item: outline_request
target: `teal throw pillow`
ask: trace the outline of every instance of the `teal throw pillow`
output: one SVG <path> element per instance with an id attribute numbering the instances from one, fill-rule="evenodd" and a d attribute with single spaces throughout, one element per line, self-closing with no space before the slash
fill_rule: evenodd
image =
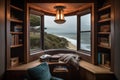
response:
<path id="1" fill-rule="evenodd" d="M 32 80 L 50 80 L 51 78 L 51 76 L 48 64 L 45 62 L 44 62 L 39 65 L 35 67 L 31 68 L 30 68 L 27 70 L 29 75 L 31 79 Z"/>

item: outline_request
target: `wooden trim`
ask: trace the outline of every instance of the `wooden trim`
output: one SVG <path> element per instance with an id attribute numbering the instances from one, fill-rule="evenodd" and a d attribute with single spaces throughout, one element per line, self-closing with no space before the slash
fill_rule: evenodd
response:
<path id="1" fill-rule="evenodd" d="M 23 46 L 23 44 L 19 44 L 17 45 L 12 45 L 9 47 L 14 48 Z"/>
<path id="2" fill-rule="evenodd" d="M 41 49 L 45 50 L 44 49 L 44 15 L 42 15 L 41 18 Z"/>
<path id="3" fill-rule="evenodd" d="M 10 34 L 23 34 L 23 32 L 10 32 Z"/>
<path id="4" fill-rule="evenodd" d="M 97 45 L 102 48 L 111 49 L 111 47 L 109 46 Z"/>
<path id="5" fill-rule="evenodd" d="M 80 48 L 80 17 L 81 16 L 77 15 L 77 50 L 81 49 Z"/>
<path id="6" fill-rule="evenodd" d="M 11 8 L 21 11 L 22 11 L 24 10 L 13 5 L 10 5 Z"/>
<path id="7" fill-rule="evenodd" d="M 100 35 L 104 34 L 109 35 L 111 33 L 109 32 L 98 32 L 98 34 L 102 34 Z"/>
<path id="8" fill-rule="evenodd" d="M 120 21 L 120 15 L 119 17 L 120 11 L 119 6 L 120 4 L 119 3 L 120 1 L 118 0 L 110 0 L 112 1 L 111 4 L 111 17 L 110 15 L 111 19 L 111 25 L 110 23 L 111 29 L 111 46 L 112 44 L 111 49 L 111 71 L 113 71 L 117 74 L 119 74 L 118 76 L 120 76 L 120 75 L 119 72 L 119 68 L 120 66 L 117 65 L 120 65 L 119 61 L 120 59 L 118 56 L 120 56 L 119 54 L 120 50 L 119 47 L 120 47 L 119 43 L 120 39 L 120 35 L 119 30 L 120 30 L 120 26 L 117 25 L 120 25 L 119 19 Z M 120 79 L 120 77 L 118 78 Z"/>
<path id="9" fill-rule="evenodd" d="M 26 14 L 25 17 L 25 24 L 26 22 L 25 26 L 27 27 L 24 27 L 25 32 L 24 33 L 24 45 L 25 45 L 24 49 L 24 53 L 27 53 L 24 55 L 25 59 L 25 63 L 28 63 L 29 61 L 29 50 L 28 52 L 29 48 L 29 38 L 28 34 L 29 36 L 29 31 L 28 27 L 30 26 L 29 23 L 29 15 L 30 17 L 29 12 L 29 4 L 28 6 L 26 1 L 26 6 L 25 10 Z"/>
<path id="10" fill-rule="evenodd" d="M 96 3 L 95 2 L 92 6 L 92 17 L 91 15 L 92 19 L 91 22 L 92 20 L 91 24 L 92 22 L 92 45 L 91 54 L 92 60 L 92 64 L 97 64 L 97 59 L 96 61 L 97 55 L 97 11 L 96 13 L 97 9 Z"/>
<path id="11" fill-rule="evenodd" d="M 21 20 L 16 19 L 12 18 L 10 18 L 10 21 L 19 23 L 23 23 L 23 21 Z"/>
<path id="12" fill-rule="evenodd" d="M 90 63 L 92 63 L 92 61 L 91 56 L 86 54 L 85 52 L 84 54 L 80 54 L 82 60 L 84 60 Z"/>
<path id="13" fill-rule="evenodd" d="M 6 8 L 7 6 L 5 15 L 6 21 L 6 32 L 5 30 L 6 36 L 6 41 L 5 39 L 6 43 L 6 46 L 5 44 L 6 48 L 6 69 L 10 68 L 10 56 L 11 58 L 10 51 L 11 53 L 10 48 L 10 33 L 9 35 L 10 31 L 10 21 L 9 23 L 10 16 L 10 7 L 9 3 L 10 5 L 10 0 L 8 0 L 6 3 Z"/>
<path id="14" fill-rule="evenodd" d="M 27 0 L 28 3 L 91 3 L 95 1 L 93 0 L 48 0 L 50 1 L 46 0 L 42 1 L 44 0 Z"/>
<path id="15" fill-rule="evenodd" d="M 25 3 L 24 8 L 24 13 L 26 13 L 24 16 L 24 28 L 23 26 L 24 30 L 24 63 L 27 63 L 28 61 L 27 46 L 27 18 L 28 20 L 27 15 L 27 1 L 25 0 L 24 5 Z"/>
<path id="16" fill-rule="evenodd" d="M 108 19 L 99 20 L 98 22 L 100 23 L 108 21 L 111 21 L 111 18 L 106 18 Z"/>
<path id="17" fill-rule="evenodd" d="M 39 58 L 43 53 L 41 50 L 39 53 L 31 55 L 29 54 L 30 55 L 29 58 L 29 62 L 31 62 L 35 60 L 39 59 Z"/>
<path id="18" fill-rule="evenodd" d="M 110 3 L 109 5 L 103 7 L 98 10 L 98 11 L 102 11 L 106 9 L 111 7 Z"/>

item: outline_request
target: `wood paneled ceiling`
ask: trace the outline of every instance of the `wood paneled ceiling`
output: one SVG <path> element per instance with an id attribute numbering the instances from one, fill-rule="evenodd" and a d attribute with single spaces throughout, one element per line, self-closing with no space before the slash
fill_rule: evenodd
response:
<path id="1" fill-rule="evenodd" d="M 30 3 L 31 7 L 32 6 L 38 7 L 36 8 L 38 9 L 43 12 L 44 12 L 45 15 L 55 15 L 56 13 L 56 9 L 54 9 L 54 6 L 65 6 L 66 8 L 64 10 L 64 14 L 67 15 L 71 15 L 72 14 L 73 15 L 77 12 L 83 7 L 87 5 L 91 5 L 91 3 Z"/>

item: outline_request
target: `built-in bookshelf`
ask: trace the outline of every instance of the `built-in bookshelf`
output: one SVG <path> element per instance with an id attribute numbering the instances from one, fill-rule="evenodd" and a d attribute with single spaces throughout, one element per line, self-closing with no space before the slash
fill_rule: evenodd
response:
<path id="1" fill-rule="evenodd" d="M 111 59 L 112 61 L 111 57 L 111 53 L 112 55 L 111 50 L 111 4 L 109 0 L 105 0 L 101 3 L 103 4 L 98 5 L 98 10 L 97 8 L 98 13 L 97 28 L 97 44 L 98 50 L 97 48 L 98 59 L 97 57 L 98 61 L 98 65 L 105 68 L 110 69 L 111 69 Z M 99 3 L 100 0 L 98 0 Z"/>
<path id="2" fill-rule="evenodd" d="M 8 0 L 7 3 L 7 15 L 6 13 L 7 19 L 6 34 L 6 41 L 7 45 L 6 43 L 7 49 L 7 53 L 6 51 L 7 57 L 7 68 L 9 68 L 15 65 L 12 65 L 13 61 L 12 63 L 12 59 L 17 58 L 17 60 L 18 60 L 16 65 L 18 65 L 22 63 L 24 63 L 24 23 L 25 19 L 24 21 L 25 17 L 24 10 L 25 6 L 23 5 L 25 5 L 24 0 Z"/>

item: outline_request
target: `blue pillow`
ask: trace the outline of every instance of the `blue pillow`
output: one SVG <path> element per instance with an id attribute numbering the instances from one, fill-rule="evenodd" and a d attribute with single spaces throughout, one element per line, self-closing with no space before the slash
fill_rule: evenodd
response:
<path id="1" fill-rule="evenodd" d="M 29 75 L 30 76 L 32 80 L 50 80 L 51 78 L 51 76 L 48 64 L 45 62 L 44 62 L 39 65 L 35 67 L 31 68 L 30 68 L 27 70 Z"/>
<path id="2" fill-rule="evenodd" d="M 52 76 L 50 80 L 63 80 L 63 79 Z"/>

